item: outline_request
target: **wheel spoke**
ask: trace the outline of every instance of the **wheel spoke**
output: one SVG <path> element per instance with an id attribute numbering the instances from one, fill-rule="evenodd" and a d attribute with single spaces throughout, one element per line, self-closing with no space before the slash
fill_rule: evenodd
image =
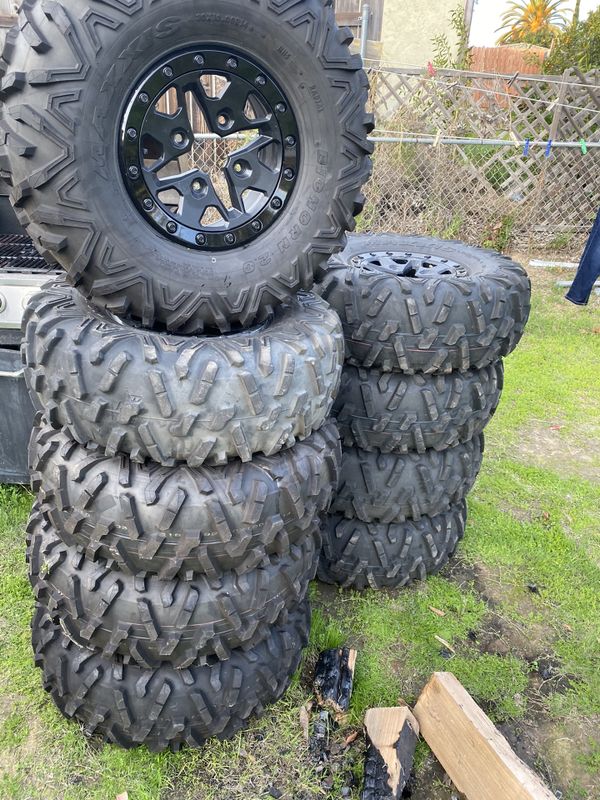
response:
<path id="1" fill-rule="evenodd" d="M 178 211 L 176 215 L 182 224 L 192 227 L 198 227 L 201 219 L 208 208 L 215 207 L 223 218 L 225 223 L 229 221 L 230 215 L 216 191 L 211 178 L 209 174 L 199 169 L 193 169 L 188 172 L 160 179 L 152 172 L 147 176 L 152 182 L 157 195 L 170 189 L 177 191 L 181 198 Z"/>
<path id="2" fill-rule="evenodd" d="M 176 86 L 179 108 L 175 114 L 171 115 L 160 112 L 152 108 L 144 120 L 143 135 L 148 135 L 162 146 L 162 154 L 151 167 L 152 172 L 157 173 L 171 162 L 191 151 L 194 143 L 194 134 L 187 109 L 185 94 L 181 86 Z M 175 137 L 182 137 L 181 145 Z"/>
<path id="3" fill-rule="evenodd" d="M 249 119 L 245 116 L 245 109 L 252 93 L 246 82 L 235 76 L 228 76 L 229 84 L 221 96 L 217 98 L 209 97 L 199 81 L 191 87 L 193 96 L 203 112 L 211 132 L 223 136 L 229 135 L 248 130 L 270 128 L 272 123 L 272 115 L 269 114 L 261 118 Z"/>
<path id="4" fill-rule="evenodd" d="M 223 170 L 227 181 L 233 206 L 244 213 L 243 199 L 242 194 L 249 189 L 254 190 L 266 195 L 272 185 L 274 176 L 279 172 L 264 165 L 259 158 L 259 153 L 266 147 L 274 141 L 270 136 L 259 136 L 254 142 L 229 154 L 227 163 Z M 236 165 L 241 166 L 240 171 L 236 170 Z"/>

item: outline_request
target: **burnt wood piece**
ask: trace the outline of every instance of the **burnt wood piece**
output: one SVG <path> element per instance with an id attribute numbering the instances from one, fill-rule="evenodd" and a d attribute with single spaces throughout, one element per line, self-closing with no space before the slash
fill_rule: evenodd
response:
<path id="1" fill-rule="evenodd" d="M 364 722 L 367 742 L 367 750 L 364 773 L 364 787 L 360 800 L 400 800 L 404 789 L 411 775 L 415 750 L 419 734 L 419 724 L 407 707 L 372 708 L 366 713 Z"/>
<path id="2" fill-rule="evenodd" d="M 315 695 L 320 706 L 332 710 L 335 715 L 343 715 L 348 711 L 352 692 L 355 664 L 357 651 L 349 648 L 337 648 L 324 651 L 320 654 L 315 670 L 314 681 Z"/>

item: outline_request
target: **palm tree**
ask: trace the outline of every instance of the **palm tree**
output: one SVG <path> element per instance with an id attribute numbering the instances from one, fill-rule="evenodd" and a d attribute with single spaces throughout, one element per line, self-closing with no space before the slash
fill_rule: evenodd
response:
<path id="1" fill-rule="evenodd" d="M 510 44 L 522 42 L 544 46 L 550 46 L 555 35 L 567 26 L 568 21 L 565 15 L 565 0 L 513 0 L 502 16 L 502 24 L 497 32 L 506 31 L 499 40 L 497 44 Z"/>

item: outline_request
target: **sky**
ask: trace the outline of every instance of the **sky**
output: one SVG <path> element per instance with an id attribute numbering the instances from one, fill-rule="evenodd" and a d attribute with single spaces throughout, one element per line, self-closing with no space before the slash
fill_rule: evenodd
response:
<path id="1" fill-rule="evenodd" d="M 475 4 L 470 42 L 471 46 L 492 46 L 496 44 L 499 35 L 496 30 L 500 27 L 501 16 L 508 5 L 508 0 L 475 0 Z M 582 0 L 580 18 L 584 19 L 590 11 L 594 10 L 600 6 L 600 0 Z M 574 2 L 569 6 L 573 8 Z"/>

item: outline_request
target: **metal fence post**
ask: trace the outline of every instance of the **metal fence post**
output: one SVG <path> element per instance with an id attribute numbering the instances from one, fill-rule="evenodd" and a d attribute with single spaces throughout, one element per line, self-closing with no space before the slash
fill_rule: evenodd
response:
<path id="1" fill-rule="evenodd" d="M 367 54 L 368 41 L 370 21 L 370 5 L 366 2 L 362 7 L 361 41 L 360 42 L 360 54 L 363 59 L 365 59 Z"/>

